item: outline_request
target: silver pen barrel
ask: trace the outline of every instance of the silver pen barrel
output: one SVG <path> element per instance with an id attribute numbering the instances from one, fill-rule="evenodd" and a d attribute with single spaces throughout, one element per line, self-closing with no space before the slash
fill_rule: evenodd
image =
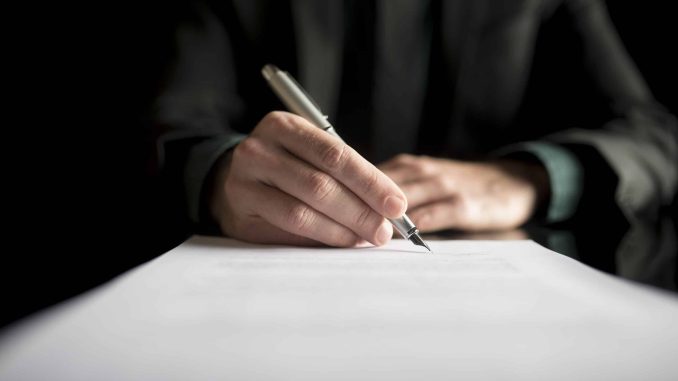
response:
<path id="1" fill-rule="evenodd" d="M 343 141 L 334 128 L 320 110 L 320 108 L 295 80 L 285 72 L 273 65 L 269 64 L 262 69 L 262 74 L 276 94 L 289 110 L 305 118 L 315 125 Z M 406 214 L 401 217 L 396 219 L 388 219 L 402 237 L 409 240 L 416 245 L 424 247 L 430 251 L 430 247 L 426 244 L 420 236 L 417 228 Z"/>
<path id="2" fill-rule="evenodd" d="M 262 74 L 276 94 L 290 111 L 303 117 L 315 125 L 323 129 L 327 129 L 330 125 L 327 120 L 327 116 L 323 115 L 318 106 L 314 103 L 312 99 L 294 79 L 289 75 L 275 66 L 268 64 L 262 70 Z"/>

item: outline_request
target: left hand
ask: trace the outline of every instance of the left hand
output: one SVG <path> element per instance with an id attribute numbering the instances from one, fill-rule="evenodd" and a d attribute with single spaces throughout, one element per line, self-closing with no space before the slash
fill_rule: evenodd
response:
<path id="1" fill-rule="evenodd" d="M 540 204 L 549 198 L 549 185 L 548 174 L 541 164 L 510 160 L 501 160 L 485 162 L 466 162 L 422 156 L 415 156 L 403 154 L 377 166 L 403 190 L 408 200 L 408 215 L 422 232 L 446 229 L 454 229 L 477 232 L 482 231 L 513 229 L 527 222 Z"/>

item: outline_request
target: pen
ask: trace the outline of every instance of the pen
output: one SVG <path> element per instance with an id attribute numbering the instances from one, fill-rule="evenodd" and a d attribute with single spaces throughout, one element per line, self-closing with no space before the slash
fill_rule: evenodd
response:
<path id="1" fill-rule="evenodd" d="M 281 100 L 289 110 L 305 118 L 318 127 L 324 130 L 337 138 L 341 138 L 322 112 L 312 99 L 296 81 L 286 72 L 279 69 L 275 65 L 267 64 L 262 69 L 262 74 L 274 92 Z M 417 228 L 405 213 L 402 217 L 395 219 L 389 219 L 395 228 L 404 238 L 409 240 L 416 245 L 424 247 L 429 251 L 431 251 L 429 246 L 423 240 L 420 236 Z"/>

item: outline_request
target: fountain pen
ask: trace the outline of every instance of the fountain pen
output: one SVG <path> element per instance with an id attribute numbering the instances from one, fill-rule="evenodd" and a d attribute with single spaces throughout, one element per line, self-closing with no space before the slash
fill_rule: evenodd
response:
<path id="1" fill-rule="evenodd" d="M 268 64 L 263 67 L 262 74 L 275 94 L 276 94 L 289 110 L 303 117 L 319 128 L 340 139 L 341 138 L 317 105 L 298 83 L 286 72 L 279 69 L 275 65 Z M 397 231 L 404 237 L 416 245 L 425 247 L 430 253 L 431 249 L 421 237 L 417 228 L 405 213 L 402 217 L 395 219 L 389 219 Z"/>

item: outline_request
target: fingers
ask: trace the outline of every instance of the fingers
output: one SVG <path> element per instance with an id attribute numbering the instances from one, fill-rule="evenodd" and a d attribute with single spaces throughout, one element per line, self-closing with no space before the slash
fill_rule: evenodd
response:
<path id="1" fill-rule="evenodd" d="M 469 206 L 457 189 L 460 184 L 455 184 L 455 177 L 443 174 L 439 169 L 427 166 L 426 161 L 430 162 L 436 159 L 424 158 L 419 158 L 409 155 L 401 155 L 383 164 L 384 172 L 399 183 L 408 200 L 409 208 L 407 213 L 421 232 L 429 232 L 446 229 L 452 229 L 473 230 L 477 228 L 473 219 L 469 219 Z"/>
<path id="2" fill-rule="evenodd" d="M 249 242 L 267 244 L 279 244 L 297 246 L 323 246 L 321 242 L 294 234 L 279 228 L 271 224 L 260 217 L 256 217 L 249 220 L 246 227 L 243 227 L 238 238 Z"/>
<path id="3" fill-rule="evenodd" d="M 446 229 L 456 229 L 471 232 L 476 232 L 494 230 L 503 230 L 517 227 L 504 218 L 504 213 L 500 210 L 491 207 L 487 203 L 476 200 L 470 200 L 461 196 L 453 196 L 442 200 L 420 206 L 407 213 L 421 232 L 428 232 Z"/>
<path id="4" fill-rule="evenodd" d="M 405 196 L 394 182 L 342 141 L 335 137 L 312 125 L 304 119 L 295 115 L 287 113 L 272 113 L 267 116 L 272 129 L 276 129 L 275 134 L 278 141 L 287 151 L 332 177 L 342 184 L 378 213 L 385 217 L 396 218 L 402 216 L 407 208 L 407 202 Z"/>
<path id="5" fill-rule="evenodd" d="M 401 186 L 407 183 L 420 180 L 431 176 L 440 172 L 435 159 L 423 156 L 416 156 L 405 154 L 401 154 L 385 162 L 378 165 L 379 169 L 396 183 Z M 408 197 L 408 203 L 410 202 Z"/>
<path id="6" fill-rule="evenodd" d="M 290 233 L 273 225 L 262 219 L 258 218 L 256 221 L 252 221 L 250 230 L 253 234 L 240 237 L 243 239 L 250 242 L 268 244 L 280 244 L 294 246 L 308 246 L 315 247 L 328 245 L 316 240 Z M 364 240 L 359 240 L 356 244 L 345 246 L 348 247 L 359 247 L 367 246 L 371 245 Z"/>
<path id="7" fill-rule="evenodd" d="M 380 169 L 400 186 L 407 199 L 410 210 L 420 206 L 445 199 L 454 195 L 457 181 L 454 169 L 456 165 L 451 161 L 444 162 L 430 157 L 401 154 L 386 162 L 379 165 Z"/>
<path id="8" fill-rule="evenodd" d="M 464 214 L 463 207 L 457 198 L 452 197 L 418 207 L 408 212 L 409 216 L 421 232 L 428 232 L 446 229 L 456 229 L 469 230 L 469 226 Z"/>
<path id="9" fill-rule="evenodd" d="M 454 193 L 454 186 L 452 183 L 453 179 L 451 177 L 447 177 L 440 175 L 426 178 L 416 181 L 408 182 L 401 186 L 402 191 L 404 192 L 408 200 L 408 204 L 411 210 L 422 205 L 443 200 L 451 197 Z"/>
<path id="10" fill-rule="evenodd" d="M 384 162 L 380 163 L 377 167 L 382 170 L 388 170 L 408 164 L 415 162 L 418 158 L 417 156 L 408 154 L 400 154 L 395 156 Z"/>
<path id="11" fill-rule="evenodd" d="M 529 169 L 522 164 L 516 168 L 511 163 L 483 162 L 464 162 L 407 155 L 400 155 L 382 164 L 379 167 L 398 184 L 406 195 L 410 206 L 408 215 L 422 231 L 429 231 L 452 228 L 468 231 L 496 230 L 513 229 L 526 222 L 531 216 L 535 207 L 539 185 L 548 181 L 542 179 L 533 183 L 524 180 L 526 171 L 532 173 L 541 169 L 543 173 L 537 173 L 536 177 L 548 178 L 542 168 Z M 516 176 L 517 172 L 523 176 Z"/>
<path id="12" fill-rule="evenodd" d="M 216 196 L 210 196 L 210 210 L 225 234 L 254 242 L 312 245 L 318 243 L 334 246 L 353 246 L 370 242 L 376 245 L 383 245 L 393 236 L 393 227 L 384 217 L 396 218 L 403 215 L 407 207 L 405 196 L 395 183 L 340 140 L 312 125 L 303 118 L 288 113 L 274 112 L 264 117 L 247 139 L 243 140 L 221 164 L 216 181 Z"/>
<path id="13" fill-rule="evenodd" d="M 461 235 L 459 239 L 482 240 L 525 240 L 530 238 L 529 234 L 523 230 L 519 229 L 512 229 L 514 230 L 486 231 L 480 232 L 468 233 Z"/>
<path id="14" fill-rule="evenodd" d="M 393 233 L 391 224 L 358 197 L 345 186 L 326 173 L 322 172 L 285 152 L 279 152 L 277 159 L 272 167 L 266 169 L 265 177 L 270 184 L 297 199 L 335 221 L 351 230 L 357 235 L 376 245 L 382 245 L 388 242 Z"/>
<path id="15" fill-rule="evenodd" d="M 263 219 L 272 225 L 291 234 L 312 239 L 331 246 L 351 247 L 357 244 L 362 240 L 354 232 L 342 225 L 332 220 L 323 214 L 297 199 L 275 188 L 262 184 L 251 195 L 255 212 Z"/>

